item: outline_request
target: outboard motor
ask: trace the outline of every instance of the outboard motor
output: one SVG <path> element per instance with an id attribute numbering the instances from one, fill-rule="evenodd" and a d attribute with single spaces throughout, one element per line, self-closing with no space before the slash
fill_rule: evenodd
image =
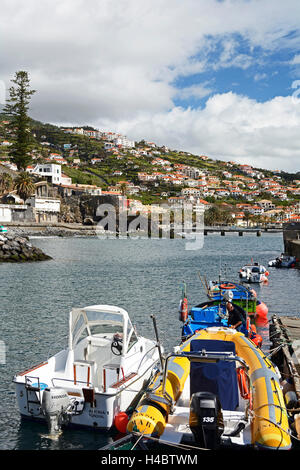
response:
<path id="1" fill-rule="evenodd" d="M 220 401 L 214 393 L 206 392 L 197 392 L 192 395 L 190 405 L 190 415 L 189 422 L 190 428 L 193 433 L 196 442 L 200 447 L 210 449 L 216 449 L 220 446 L 221 440 L 221 436 L 224 430 L 223 418 Z"/>
<path id="2" fill-rule="evenodd" d="M 55 388 L 46 388 L 43 393 L 41 409 L 47 420 L 50 434 L 56 433 L 60 431 L 62 426 L 66 422 L 71 410 L 71 402 L 69 397 L 65 389 L 59 388 L 53 387 Z"/>

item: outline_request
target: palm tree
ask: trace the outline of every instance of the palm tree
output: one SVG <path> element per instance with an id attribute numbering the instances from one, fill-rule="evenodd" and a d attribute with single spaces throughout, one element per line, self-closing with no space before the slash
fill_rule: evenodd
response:
<path id="1" fill-rule="evenodd" d="M 122 196 L 125 196 L 127 193 L 127 184 L 124 182 L 122 182 L 119 187 L 121 192 Z"/>
<path id="2" fill-rule="evenodd" d="M 13 180 L 11 176 L 7 173 L 6 172 L 0 175 L 0 189 L 2 194 L 9 192 L 12 189 L 13 185 Z"/>
<path id="3" fill-rule="evenodd" d="M 253 215 L 252 217 L 252 221 L 255 226 L 257 227 L 259 225 L 261 218 L 261 216 L 259 215 Z"/>
<path id="4" fill-rule="evenodd" d="M 244 220 L 246 221 L 247 227 L 248 229 L 249 225 L 249 222 L 251 218 L 251 213 L 249 211 L 245 210 L 244 213 Z"/>
<path id="5" fill-rule="evenodd" d="M 27 198 L 35 193 L 35 186 L 30 176 L 27 172 L 21 172 L 17 178 L 15 182 L 15 188 L 17 192 L 17 193 L 24 201 L 25 202 Z"/>

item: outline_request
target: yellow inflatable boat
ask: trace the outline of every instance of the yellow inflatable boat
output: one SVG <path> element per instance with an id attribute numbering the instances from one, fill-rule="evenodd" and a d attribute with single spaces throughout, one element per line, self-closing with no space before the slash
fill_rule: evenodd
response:
<path id="1" fill-rule="evenodd" d="M 287 413 L 278 375 L 272 363 L 256 345 L 242 334 L 233 329 L 222 327 L 211 327 L 196 333 L 166 357 L 164 371 L 155 376 L 148 390 L 142 397 L 128 423 L 127 430 L 160 440 L 161 443 L 176 445 L 187 444 L 197 448 L 221 448 L 225 446 L 247 446 L 266 449 L 290 449 L 291 443 Z"/>

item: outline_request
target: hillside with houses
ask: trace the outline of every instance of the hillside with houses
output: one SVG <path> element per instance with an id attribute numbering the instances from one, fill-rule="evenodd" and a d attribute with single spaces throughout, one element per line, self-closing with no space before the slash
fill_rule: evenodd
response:
<path id="1" fill-rule="evenodd" d="M 204 208 L 206 225 L 231 225 L 240 227 L 269 226 L 281 227 L 283 222 L 300 221 L 300 174 L 288 175 L 284 173 L 261 169 L 231 161 L 217 160 L 205 155 L 196 155 L 186 152 L 172 149 L 144 140 L 136 142 L 118 133 L 99 130 L 89 126 L 75 127 L 59 127 L 32 120 L 31 130 L 34 140 L 34 147 L 31 153 L 31 163 L 25 168 L 33 183 L 30 193 L 21 193 L 16 184 L 19 172 L 9 153 L 14 137 L 7 129 L 7 121 L 3 115 L 0 121 L 0 223 L 16 221 L 94 223 L 96 202 L 108 200 L 125 209 L 147 214 L 152 204 L 161 205 L 172 210 L 192 205 L 195 211 L 200 207 Z"/>

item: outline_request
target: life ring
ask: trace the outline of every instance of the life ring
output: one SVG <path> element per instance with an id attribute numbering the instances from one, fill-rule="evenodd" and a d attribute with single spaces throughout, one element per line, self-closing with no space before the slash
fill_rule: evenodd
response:
<path id="1" fill-rule="evenodd" d="M 236 285 L 229 283 L 227 284 L 221 284 L 220 287 L 222 289 L 232 289 L 236 288 Z"/>
<path id="2" fill-rule="evenodd" d="M 183 323 L 184 322 L 187 320 L 188 316 L 188 302 L 186 297 L 185 296 L 182 300 L 180 310 L 180 319 Z"/>
<path id="3" fill-rule="evenodd" d="M 237 370 L 237 374 L 238 382 L 240 393 L 243 399 L 248 400 L 250 399 L 250 395 L 249 380 L 243 367 L 238 367 Z"/>

